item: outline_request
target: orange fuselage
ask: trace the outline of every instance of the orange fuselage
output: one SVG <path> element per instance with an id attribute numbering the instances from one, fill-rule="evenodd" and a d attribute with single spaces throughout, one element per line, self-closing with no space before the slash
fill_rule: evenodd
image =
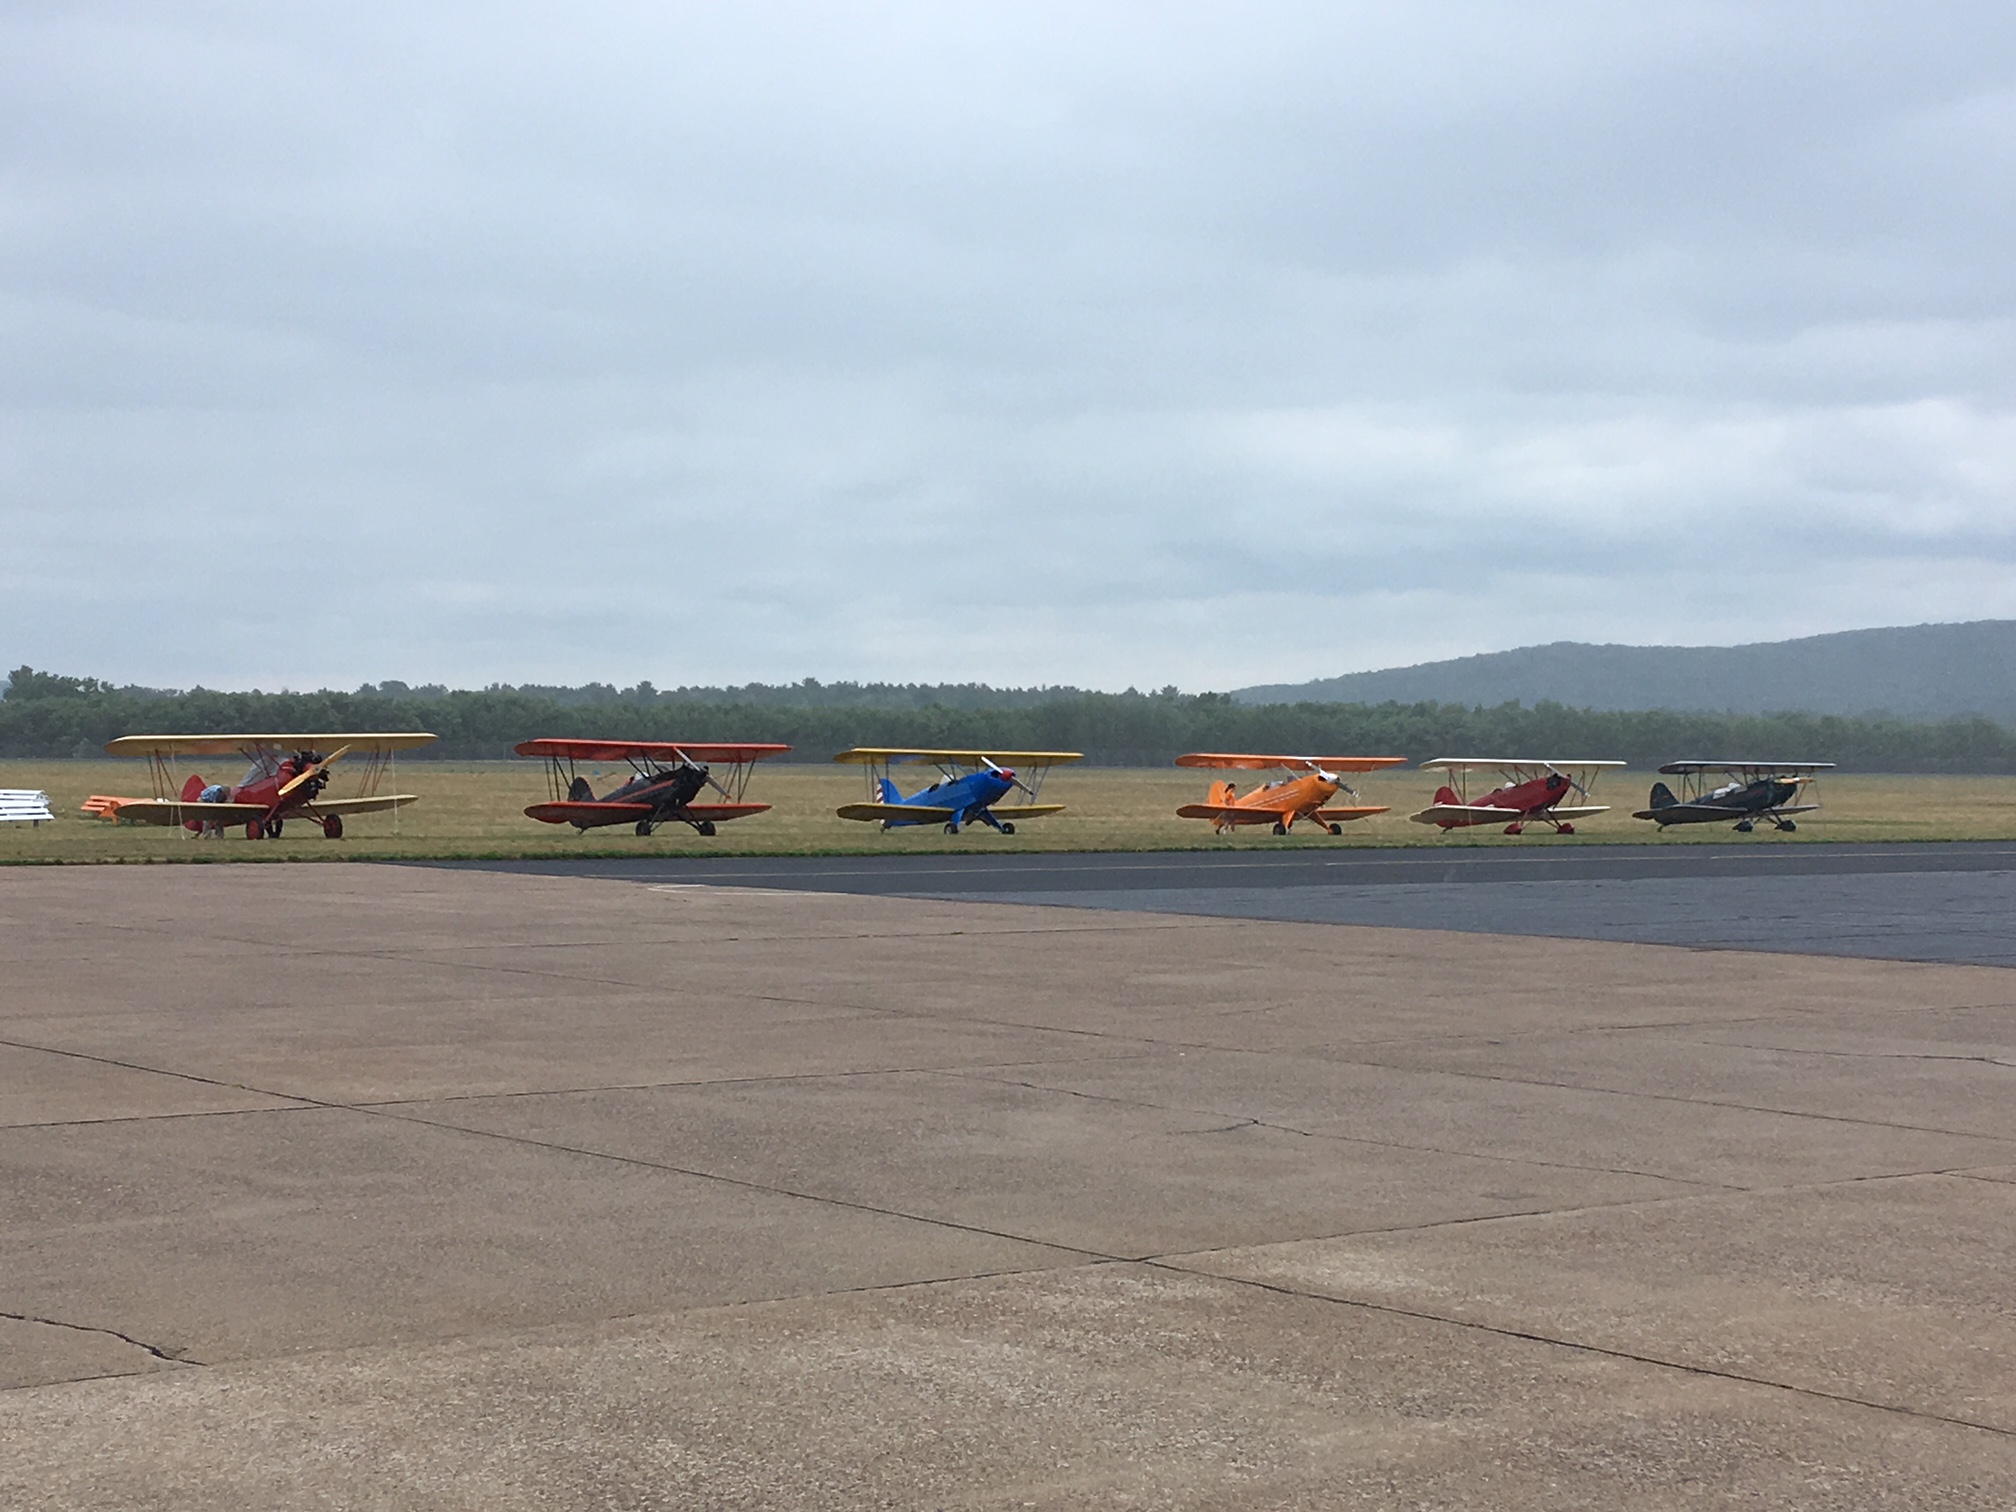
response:
<path id="1" fill-rule="evenodd" d="M 1242 797 L 1235 795 L 1234 785 L 1228 781 L 1213 784 L 1208 803 L 1253 810 L 1252 816 L 1231 818 L 1224 822 L 1235 824 L 1272 824 L 1278 820 L 1304 817 L 1329 803 L 1340 790 L 1341 784 L 1312 773 L 1261 785 Z"/>

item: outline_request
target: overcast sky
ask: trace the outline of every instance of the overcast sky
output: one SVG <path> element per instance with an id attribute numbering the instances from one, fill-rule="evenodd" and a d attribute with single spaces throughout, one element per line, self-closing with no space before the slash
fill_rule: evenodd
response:
<path id="1" fill-rule="evenodd" d="M 1701 644 L 2016 612 L 2016 19 L 2003 4 L 1001 5 L 448 4 L 11 5 L 0 27 L 0 661 L 151 684 L 308 687 L 374 680 L 700 682 L 869 678 L 1224 689 L 1562 639 Z"/>

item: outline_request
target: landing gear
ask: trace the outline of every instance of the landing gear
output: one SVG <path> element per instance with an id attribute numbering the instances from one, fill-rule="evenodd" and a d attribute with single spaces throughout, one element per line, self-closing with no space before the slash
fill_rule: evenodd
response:
<path id="1" fill-rule="evenodd" d="M 283 829 L 283 821 L 276 818 L 265 822 L 264 831 L 267 837 L 276 840 L 282 837 Z"/>
<path id="2" fill-rule="evenodd" d="M 1518 835 L 1523 833 L 1523 823 L 1515 822 L 1506 826 L 1504 833 L 1510 835 Z"/>
<path id="3" fill-rule="evenodd" d="M 1015 832 L 1015 826 L 1012 821 L 1002 821 L 999 826 L 1000 831 L 1003 835 L 1012 836 Z"/>
<path id="4" fill-rule="evenodd" d="M 248 840 L 257 840 L 263 837 L 265 830 L 264 823 L 256 818 L 247 822 L 245 834 Z"/>
<path id="5" fill-rule="evenodd" d="M 960 828 L 956 822 L 947 822 L 944 826 L 944 833 L 955 836 L 959 834 Z"/>
<path id="6" fill-rule="evenodd" d="M 716 835 L 716 826 L 712 820 L 702 820 L 695 827 L 697 833 L 702 836 L 709 837 Z"/>
<path id="7" fill-rule="evenodd" d="M 343 835 L 343 825 L 340 815 L 331 814 L 323 817 L 320 822 L 325 839 L 340 840 Z"/>
<path id="8" fill-rule="evenodd" d="M 1564 823 L 1557 825 L 1557 833 L 1564 835 L 1571 835 L 1575 833 L 1574 826 L 1570 823 Z"/>
<path id="9" fill-rule="evenodd" d="M 647 837 L 652 834 L 655 827 L 654 821 L 648 818 L 637 821 L 635 827 L 635 833 L 641 837 Z"/>
<path id="10" fill-rule="evenodd" d="M 1272 827 L 1272 833 L 1277 836 L 1286 836 L 1289 832 L 1288 827 L 1285 822 L 1277 820 Z"/>
<path id="11" fill-rule="evenodd" d="M 1795 832 L 1797 828 L 1796 822 L 1788 819 L 1781 819 L 1774 822 L 1777 829 L 1782 832 Z"/>
<path id="12" fill-rule="evenodd" d="M 1734 832 L 1747 834 L 1753 832 L 1754 824 L 1752 820 L 1745 818 L 1734 825 Z"/>
<path id="13" fill-rule="evenodd" d="M 1328 825 L 1328 832 L 1333 836 L 1341 836 L 1343 832 L 1341 823 L 1333 822 Z"/>

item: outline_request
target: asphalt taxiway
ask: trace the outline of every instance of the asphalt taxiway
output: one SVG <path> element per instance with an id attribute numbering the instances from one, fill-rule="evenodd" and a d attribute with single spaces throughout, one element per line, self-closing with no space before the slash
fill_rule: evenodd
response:
<path id="1" fill-rule="evenodd" d="M 845 857 L 675 858 L 454 864 L 546 875 L 597 877 L 647 884 L 749 887 L 1425 929 L 1991 965 L 2016 965 L 2016 845 L 2008 842 L 1584 845 L 1542 839 L 1522 849 L 1472 847 L 1327 850 Z"/>

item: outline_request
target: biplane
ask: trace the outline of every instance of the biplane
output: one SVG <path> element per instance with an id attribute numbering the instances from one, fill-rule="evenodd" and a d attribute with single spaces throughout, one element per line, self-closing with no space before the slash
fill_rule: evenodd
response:
<path id="1" fill-rule="evenodd" d="M 1182 806 L 1176 811 L 1180 818 L 1210 820 L 1214 834 L 1229 834 L 1238 826 L 1269 825 L 1274 835 L 1287 835 L 1298 821 L 1312 820 L 1333 835 L 1342 834 L 1342 823 L 1389 811 L 1387 806 L 1331 804 L 1340 791 L 1355 799 L 1360 796 L 1346 784 L 1340 774 L 1365 772 L 1404 764 L 1405 757 L 1320 757 L 1250 754 L 1190 753 L 1175 758 L 1179 767 L 1259 771 L 1281 771 L 1285 774 L 1239 797 L 1231 780 L 1213 781 L 1205 802 Z"/>
<path id="2" fill-rule="evenodd" d="M 685 823 L 702 836 L 714 836 L 718 824 L 767 811 L 772 805 L 745 801 L 746 788 L 754 762 L 789 751 L 790 745 L 770 743 L 629 742 L 539 738 L 516 745 L 516 754 L 546 759 L 550 799 L 524 809 L 527 816 L 547 823 L 572 825 L 578 830 L 629 823 L 639 836 L 648 836 L 661 823 Z M 588 778 L 577 771 L 577 762 L 629 764 L 633 776 L 598 799 Z M 719 801 L 698 801 L 710 787 Z"/>
<path id="3" fill-rule="evenodd" d="M 87 814 L 112 820 L 182 827 L 196 834 L 221 835 L 226 828 L 242 824 L 247 839 L 280 838 L 286 821 L 295 817 L 318 825 L 326 839 L 341 839 L 346 816 L 399 809 L 418 801 L 416 795 L 378 792 L 398 752 L 434 742 L 433 733 L 362 733 L 124 736 L 106 744 L 107 753 L 148 759 L 154 796 L 144 799 L 94 795 L 83 807 Z M 179 781 L 179 758 L 239 756 L 250 764 L 238 783 L 209 782 L 197 773 Z M 333 765 L 348 757 L 360 757 L 355 792 L 347 797 L 327 797 Z"/>
<path id="4" fill-rule="evenodd" d="M 1059 813 L 1065 805 L 1038 802 L 1041 786 L 1051 767 L 1083 759 L 1075 752 L 982 751 L 896 748 L 854 748 L 834 756 L 836 762 L 863 765 L 866 775 L 869 801 L 842 805 L 836 812 L 840 818 L 876 823 L 882 830 L 941 822 L 947 834 L 958 834 L 964 825 L 977 822 L 1012 836 L 1017 821 Z M 892 768 L 916 764 L 936 767 L 940 778 L 906 797 L 891 776 Z M 1010 804 L 1004 801 L 1018 791 L 1023 800 Z M 1031 780 L 1025 780 L 1015 768 L 1028 770 Z"/>
<path id="5" fill-rule="evenodd" d="M 1625 766 L 1623 761 L 1593 760 L 1527 760 L 1442 758 L 1421 763 L 1423 770 L 1441 770 L 1449 779 L 1436 793 L 1430 806 L 1410 817 L 1412 821 L 1445 829 L 1503 823 L 1506 834 L 1521 834 L 1529 823 L 1551 825 L 1557 834 L 1574 834 L 1574 821 L 1607 811 L 1608 806 L 1586 802 L 1600 771 Z M 1467 795 L 1474 771 L 1496 772 L 1500 785 L 1474 800 Z M 1571 794 L 1586 800 L 1582 806 L 1563 806 Z"/>
<path id="6" fill-rule="evenodd" d="M 1818 772 L 1834 769 L 1833 762 L 1681 761 L 1660 766 L 1659 774 L 1681 777 L 1681 792 L 1677 797 L 1663 781 L 1652 786 L 1648 807 L 1633 816 L 1654 821 L 1663 831 L 1668 825 L 1732 821 L 1735 832 L 1752 833 L 1758 820 L 1768 820 L 1781 832 L 1794 832 L 1798 825 L 1788 816 L 1817 810 L 1820 804 L 1794 802 Z M 1710 779 L 1717 777 L 1729 779 L 1710 788 Z"/>

